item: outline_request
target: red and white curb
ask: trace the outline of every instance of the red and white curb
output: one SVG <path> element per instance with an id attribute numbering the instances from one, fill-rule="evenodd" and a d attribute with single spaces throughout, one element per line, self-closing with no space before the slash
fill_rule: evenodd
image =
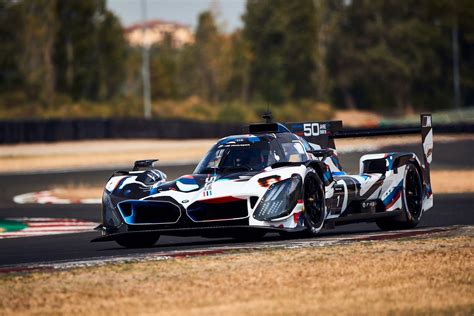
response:
<path id="1" fill-rule="evenodd" d="M 168 260 L 175 258 L 181 258 L 216 255 L 223 255 L 231 253 L 264 250 L 278 249 L 311 248 L 322 247 L 361 242 L 369 242 L 392 239 L 421 237 L 425 236 L 428 237 L 432 234 L 453 232 L 458 231 L 463 234 L 469 231 L 472 233 L 474 226 L 451 226 L 447 227 L 425 228 L 402 231 L 384 232 L 378 232 L 363 234 L 350 234 L 342 236 L 332 236 L 309 239 L 272 241 L 253 243 L 237 244 L 222 246 L 210 246 L 190 250 L 162 251 L 158 251 L 154 253 L 130 254 L 121 256 L 106 256 L 76 260 L 68 260 L 49 262 L 43 262 L 31 264 L 20 264 L 0 267 L 0 275 L 6 273 L 20 273 L 61 270 L 84 267 L 102 266 L 108 264 L 114 264 L 138 262 L 146 262 Z"/>
<path id="2" fill-rule="evenodd" d="M 0 239 L 25 237 L 54 235 L 74 233 L 91 232 L 99 224 L 97 223 L 74 219 L 41 218 L 6 218 L 6 220 L 21 222 L 27 226 L 26 228 L 16 231 L 12 231 L 0 232 Z"/>
<path id="3" fill-rule="evenodd" d="M 54 196 L 53 191 L 44 190 L 46 191 L 33 192 L 16 195 L 13 199 L 14 202 L 18 204 L 32 204 L 30 203 L 37 204 L 101 204 L 101 199 L 99 198 L 77 199 L 78 200 L 61 198 Z"/>

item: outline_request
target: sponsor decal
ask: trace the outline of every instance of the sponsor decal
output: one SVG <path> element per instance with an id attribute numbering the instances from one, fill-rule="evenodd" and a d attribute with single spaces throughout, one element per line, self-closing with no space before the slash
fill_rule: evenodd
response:
<path id="1" fill-rule="evenodd" d="M 281 176 L 277 175 L 272 175 L 267 177 L 261 178 L 258 181 L 258 182 L 261 187 L 268 187 L 275 183 L 279 182 L 281 180 Z"/>
<path id="2" fill-rule="evenodd" d="M 391 192 L 383 199 L 383 203 L 385 206 L 385 210 L 389 209 L 398 201 L 401 196 L 401 191 L 403 188 L 403 179 L 397 186 L 393 188 Z"/>
<path id="3" fill-rule="evenodd" d="M 179 190 L 183 192 L 188 192 L 193 191 L 199 189 L 199 186 L 194 178 L 192 177 L 184 176 L 186 177 L 182 177 L 176 180 L 176 185 Z"/>
<path id="4" fill-rule="evenodd" d="M 205 180 L 205 184 L 203 194 L 204 197 L 208 196 L 212 196 L 212 184 L 217 180 L 217 176 L 211 176 L 209 175 Z"/>
<path id="5" fill-rule="evenodd" d="M 107 183 L 105 187 L 107 191 L 112 192 L 114 191 L 127 176 L 119 176 L 115 177 L 112 177 Z"/>
<path id="6" fill-rule="evenodd" d="M 423 116 L 423 123 L 422 127 L 431 127 L 432 125 L 431 118 L 432 120 L 431 116 Z"/>

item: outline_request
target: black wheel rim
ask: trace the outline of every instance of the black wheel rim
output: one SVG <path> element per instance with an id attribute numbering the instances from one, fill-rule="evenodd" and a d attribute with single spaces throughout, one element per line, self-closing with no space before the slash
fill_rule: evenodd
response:
<path id="1" fill-rule="evenodd" d="M 405 193 L 407 208 L 411 215 L 416 219 L 418 219 L 421 213 L 422 207 L 422 194 L 421 181 L 418 173 L 415 168 L 410 168 L 408 171 L 406 176 Z"/>
<path id="2" fill-rule="evenodd" d="M 307 217 L 308 222 L 312 228 L 318 228 L 321 226 L 324 219 L 324 205 L 323 194 L 319 184 L 313 176 L 309 176 L 305 182 L 304 199 L 305 213 Z"/>

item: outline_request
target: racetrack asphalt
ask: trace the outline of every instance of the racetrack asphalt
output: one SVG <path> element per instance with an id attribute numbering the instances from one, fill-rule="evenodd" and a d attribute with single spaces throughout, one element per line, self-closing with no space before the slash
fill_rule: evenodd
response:
<path id="1" fill-rule="evenodd" d="M 121 248 L 113 242 L 99 243 L 90 243 L 91 239 L 98 236 L 98 232 L 6 239 L 0 239 L 0 266 L 19 264 L 30 264 L 63 260 L 74 260 L 114 256 L 124 256 L 162 251 L 197 249 L 238 243 L 230 239 L 209 239 L 198 237 L 182 237 L 162 236 L 154 247 L 145 249 L 129 249 Z M 36 205 L 32 204 L 16 205 L 12 202 L 13 195 L 46 189 L 53 186 L 77 183 L 95 185 L 105 183 L 112 170 L 99 170 L 95 171 L 62 172 L 38 174 L 0 175 L 2 186 L 0 193 L 0 219 L 11 217 L 36 217 L 73 218 L 100 222 L 100 205 Z M 439 194 L 435 194 L 434 208 L 425 214 L 419 227 L 433 227 L 457 225 L 474 225 L 474 194 Z M 459 141 L 452 143 L 435 144 L 432 169 L 473 169 L 474 141 Z M 322 236 L 334 236 L 357 233 L 375 232 L 380 230 L 372 223 L 363 223 L 336 227 L 334 230 L 327 230 L 321 233 Z M 350 153 L 339 156 L 342 164 L 348 172 L 357 172 L 359 159 L 363 153 Z M 192 172 L 194 166 L 187 165 L 161 168 L 172 178 Z M 420 153 L 420 145 L 403 145 L 377 151 L 414 151 Z M 283 240 L 276 234 L 269 234 L 263 240 L 269 242 Z M 446 179 L 446 181 L 456 181 L 456 179 Z"/>

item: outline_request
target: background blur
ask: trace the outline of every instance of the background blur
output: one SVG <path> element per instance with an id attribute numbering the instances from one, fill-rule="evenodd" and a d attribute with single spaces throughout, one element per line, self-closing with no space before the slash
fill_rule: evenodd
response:
<path id="1" fill-rule="evenodd" d="M 474 93 L 474 0 L 310 0 L 288 1 L 282 0 L 188 1 L 72 0 L 0 0 L 0 119 L 63 118 L 120 118 L 143 117 L 146 102 L 148 76 L 152 118 L 165 119 L 189 119 L 203 121 L 237 122 L 256 121 L 269 105 L 278 121 L 326 119 L 338 117 L 337 110 L 345 110 L 349 115 L 344 120 L 357 119 L 354 110 L 372 112 L 377 121 L 381 115 L 387 120 L 424 111 L 434 111 L 465 120 L 473 117 Z"/>

